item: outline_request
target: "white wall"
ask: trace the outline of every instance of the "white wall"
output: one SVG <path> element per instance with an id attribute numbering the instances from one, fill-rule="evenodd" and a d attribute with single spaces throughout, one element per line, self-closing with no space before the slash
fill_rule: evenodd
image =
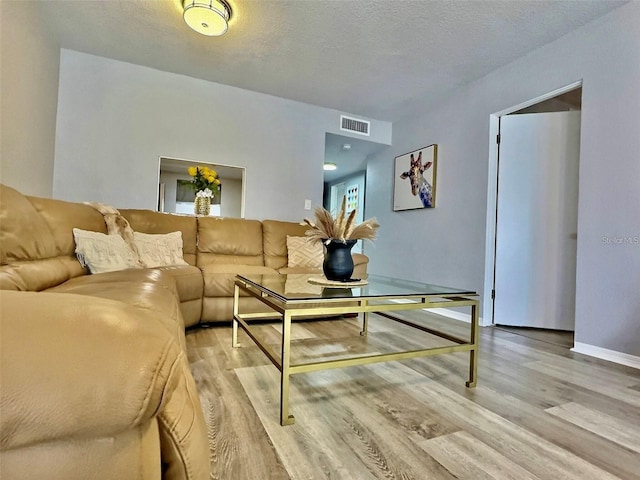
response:
<path id="1" fill-rule="evenodd" d="M 375 215 L 381 223 L 380 237 L 368 252 L 371 257 L 370 270 L 417 280 L 470 288 L 483 293 L 490 115 L 583 79 L 576 303 L 576 342 L 637 356 L 640 352 L 640 244 L 607 244 L 602 237 L 640 237 L 640 102 L 640 28 L 640 2 L 632 2 L 601 18 L 459 90 L 456 94 L 435 104 L 425 106 L 424 115 L 393 124 L 393 148 L 371 158 L 367 172 L 367 216 Z M 393 184 L 393 157 L 432 143 L 438 143 L 438 208 L 395 213 L 391 211 Z"/>
<path id="2" fill-rule="evenodd" d="M 0 6 L 0 26 L 1 38 L 0 69 L 1 73 L 0 90 L 0 182 L 13 187 L 26 194 L 47 197 L 52 195 L 53 163 L 60 52 L 58 43 L 48 30 L 36 2 L 17 2 L 1 1 Z"/>
<path id="3" fill-rule="evenodd" d="M 158 182 L 157 157 L 196 158 L 201 162 L 225 164 L 246 167 L 245 218 L 271 218 L 298 221 L 309 214 L 304 209 L 304 199 L 311 199 L 314 204 L 321 204 L 325 132 L 338 133 L 340 112 L 166 72 L 63 49 L 61 59 L 53 193 L 54 197 L 75 201 L 93 200 L 131 208 L 155 208 Z M 391 124 L 372 120 L 372 140 L 389 144 L 391 137 Z"/>

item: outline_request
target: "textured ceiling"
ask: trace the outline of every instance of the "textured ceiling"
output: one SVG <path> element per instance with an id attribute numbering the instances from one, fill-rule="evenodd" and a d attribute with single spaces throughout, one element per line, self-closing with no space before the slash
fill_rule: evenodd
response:
<path id="1" fill-rule="evenodd" d="M 297 0 L 231 0 L 233 15 L 228 33 L 221 37 L 205 37 L 190 30 L 183 22 L 180 0 L 49 0 L 37 2 L 47 23 L 58 36 L 62 47 L 278 96 L 381 120 L 395 121 L 413 112 L 416 99 L 427 102 L 480 77 L 622 5 L 623 1 L 538 1 L 516 0 L 507 1 Z"/>

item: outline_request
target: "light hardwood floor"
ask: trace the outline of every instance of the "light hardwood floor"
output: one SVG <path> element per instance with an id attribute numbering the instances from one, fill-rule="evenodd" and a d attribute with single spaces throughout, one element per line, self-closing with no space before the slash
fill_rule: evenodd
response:
<path id="1" fill-rule="evenodd" d="M 581 479 L 640 479 L 640 371 L 569 352 L 570 334 L 546 332 L 543 336 L 498 328 L 481 328 L 478 387 L 468 390 L 464 385 L 468 369 L 468 352 L 295 375 L 291 382 L 291 412 L 296 418 L 295 425 L 283 427 L 278 423 L 279 393 L 279 372 L 244 333 L 240 333 L 241 348 L 232 349 L 230 325 L 187 332 L 190 359 L 209 426 L 212 465 L 211 478 L 228 480 L 333 479 Z M 358 319 L 299 322 L 292 327 L 292 361 L 309 358 L 337 359 L 351 352 L 383 352 L 414 345 L 441 345 L 447 343 L 376 315 L 371 315 L 368 337 L 360 337 Z M 412 312 L 404 315 L 459 335 L 469 331 L 468 324 L 423 312 Z M 279 344 L 279 325 L 261 324 L 256 327 L 264 338 Z"/>

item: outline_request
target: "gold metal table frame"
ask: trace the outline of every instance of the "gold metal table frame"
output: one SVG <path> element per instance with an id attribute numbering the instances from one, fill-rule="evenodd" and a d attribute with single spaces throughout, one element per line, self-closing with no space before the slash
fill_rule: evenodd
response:
<path id="1" fill-rule="evenodd" d="M 456 352 L 466 351 L 470 352 L 467 387 L 475 387 L 477 379 L 478 341 L 478 306 L 477 293 L 424 284 L 423 293 L 417 293 L 420 289 L 409 288 L 405 293 L 391 292 L 384 294 L 356 294 L 352 296 L 327 298 L 319 296 L 303 297 L 287 296 L 283 292 L 268 286 L 270 284 L 282 285 L 286 275 L 239 275 L 235 277 L 232 331 L 232 344 L 234 348 L 240 347 L 238 340 L 239 325 L 278 369 L 281 373 L 280 392 L 280 422 L 283 426 L 295 423 L 295 417 L 289 414 L 289 381 L 291 375 L 328 369 L 407 359 Z M 312 363 L 290 364 L 292 320 L 297 317 L 322 316 L 335 316 L 362 312 L 363 321 L 361 335 L 367 335 L 369 316 L 371 311 L 397 322 L 456 343 L 452 345 L 387 353 L 363 355 Z M 395 311 L 452 307 L 471 307 L 470 339 L 466 340 L 392 315 L 387 312 Z M 278 317 L 282 322 L 282 338 L 280 354 L 252 331 L 247 321 L 269 319 Z M 269 312 L 240 314 L 239 309 L 240 290 L 258 299 L 273 310 Z M 404 281 L 369 275 L 370 282 L 375 281 L 397 282 L 402 285 Z M 288 275 L 292 277 L 303 275 Z"/>

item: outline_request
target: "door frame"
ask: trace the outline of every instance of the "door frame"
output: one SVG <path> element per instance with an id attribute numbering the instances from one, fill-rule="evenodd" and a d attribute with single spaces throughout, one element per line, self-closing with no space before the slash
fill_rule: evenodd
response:
<path id="1" fill-rule="evenodd" d="M 490 115 L 488 174 L 487 199 L 486 237 L 485 244 L 485 264 L 484 289 L 482 303 L 482 326 L 494 325 L 492 292 L 495 284 L 496 223 L 497 219 L 497 201 L 499 153 L 497 138 L 500 131 L 500 117 L 531 106 L 572 90 L 582 87 L 582 80 L 580 80 L 530 100 L 495 113 Z"/>

